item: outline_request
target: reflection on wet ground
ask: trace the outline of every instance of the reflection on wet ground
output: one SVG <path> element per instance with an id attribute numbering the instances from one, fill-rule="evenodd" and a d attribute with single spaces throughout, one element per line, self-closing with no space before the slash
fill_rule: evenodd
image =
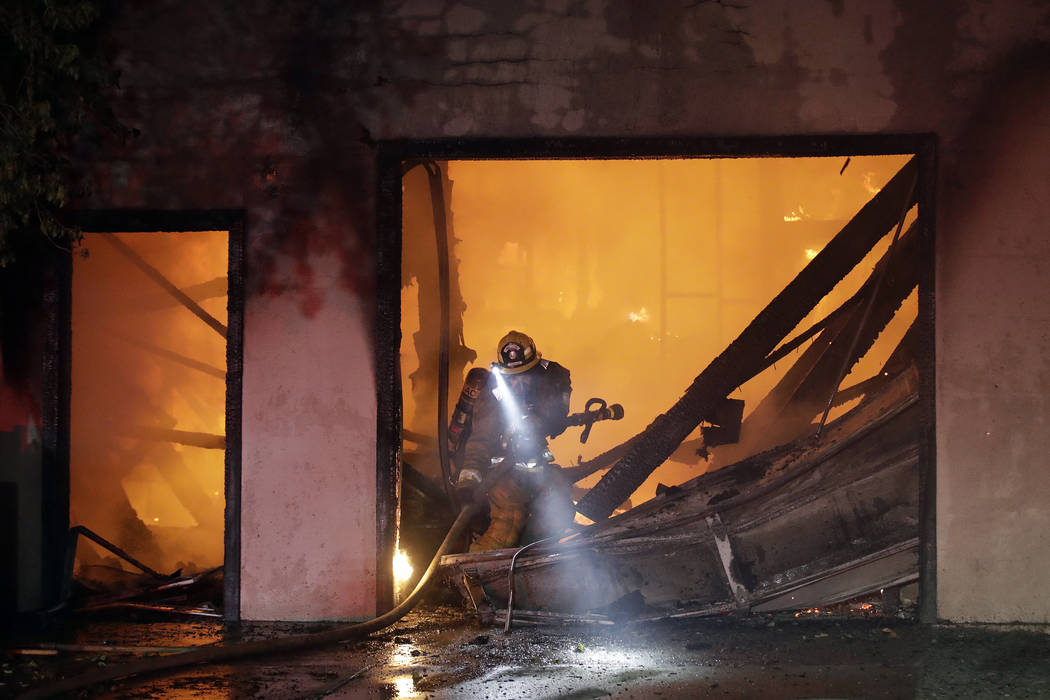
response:
<path id="1" fill-rule="evenodd" d="M 219 666 L 199 666 L 161 677 L 129 680 L 92 691 L 84 697 L 127 698 L 347 698 L 375 700 L 397 698 L 650 698 L 751 697 L 771 698 L 1050 697 L 1050 636 L 1044 632 L 925 626 L 894 618 L 796 618 L 792 615 L 711 618 L 670 623 L 613 627 L 522 627 L 504 637 L 502 627 L 480 628 L 464 610 L 444 607 L 415 612 L 381 634 L 361 642 L 338 644 L 294 655 L 272 656 Z M 8 697 L 56 676 L 80 673 L 103 664 L 118 664 L 147 653 L 170 653 L 174 648 L 237 640 L 262 639 L 323 629 L 325 625 L 257 624 L 225 627 L 213 621 L 95 621 L 41 638 L 10 641 L 7 648 L 36 654 L 5 656 L 0 696 Z"/>

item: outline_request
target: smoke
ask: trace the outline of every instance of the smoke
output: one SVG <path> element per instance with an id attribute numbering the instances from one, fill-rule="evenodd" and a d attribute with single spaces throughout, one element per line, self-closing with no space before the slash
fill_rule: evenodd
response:
<path id="1" fill-rule="evenodd" d="M 871 197 L 870 188 L 884 185 L 909 156 L 857 156 L 843 172 L 841 158 L 717 159 L 546 161 L 453 161 L 449 165 L 457 240 L 453 249 L 463 303 L 463 344 L 478 349 L 478 362 L 489 363 L 495 342 L 511 327 L 531 334 L 543 356 L 567 366 L 573 374 L 573 411 L 581 410 L 588 397 L 600 397 L 625 405 L 625 419 L 596 425 L 587 444 L 579 444 L 579 430 L 571 429 L 552 442 L 551 449 L 562 466 L 588 459 L 635 435 L 675 401 L 693 379 L 807 263 Z M 680 454 L 657 469 L 632 498 L 636 504 L 654 496 L 657 483 L 678 484 L 698 475 L 712 465 Z M 855 292 L 887 245 L 887 239 L 800 324 L 799 331 L 820 319 Z M 731 394 L 746 401 L 745 416 L 783 375 L 793 358 L 788 357 Z M 406 286 L 403 295 L 404 336 L 437 319 L 418 312 L 417 288 Z M 404 249 L 434 248 L 432 227 L 405 228 Z M 402 377 L 420 365 L 416 348 L 402 345 Z M 897 342 L 888 330 L 869 354 L 887 356 Z M 427 194 L 405 182 L 405 205 Z M 417 416 L 416 397 L 405 391 L 405 416 Z M 415 424 L 413 429 L 435 435 L 437 426 Z"/>
<path id="2" fill-rule="evenodd" d="M 225 435 L 225 340 L 132 263 L 99 234 L 85 234 L 86 256 L 74 260 L 73 283 L 70 524 L 84 524 L 157 570 L 202 569 L 223 563 L 224 451 L 169 442 L 169 430 Z M 226 320 L 227 231 L 176 233 L 121 234 L 117 237 L 224 325 Z M 97 555 L 87 544 L 81 546 L 80 563 L 92 563 Z"/>

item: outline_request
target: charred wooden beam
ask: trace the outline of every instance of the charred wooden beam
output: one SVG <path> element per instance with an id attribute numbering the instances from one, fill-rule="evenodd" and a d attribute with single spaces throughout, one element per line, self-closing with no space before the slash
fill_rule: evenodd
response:
<path id="1" fill-rule="evenodd" d="M 814 437 L 819 440 L 832 406 L 834 395 L 839 389 L 849 370 L 859 357 L 866 353 L 866 350 L 859 355 L 855 355 L 855 350 L 862 342 L 863 328 L 869 324 L 869 320 L 879 296 L 883 293 L 882 282 L 897 250 L 897 245 L 907 214 L 906 208 L 901 213 L 896 230 L 887 252 L 877 268 L 864 310 L 848 350 L 845 353 L 845 359 L 834 383 L 832 392 L 827 401 Z M 912 191 L 916 188 L 918 177 L 912 182 Z M 917 284 L 918 270 L 916 265 L 915 279 Z M 893 316 L 896 306 L 889 316 Z M 874 336 L 870 341 L 874 343 Z M 909 192 L 910 199 L 912 192 Z"/>
<path id="2" fill-rule="evenodd" d="M 228 293 L 228 277 L 216 277 L 208 281 L 179 288 L 189 297 L 198 303 L 209 299 L 226 297 Z M 152 312 L 167 309 L 181 305 L 181 302 L 165 294 L 145 296 L 139 299 L 130 300 L 118 310 L 122 313 Z"/>
<path id="3" fill-rule="evenodd" d="M 807 427 L 826 402 L 843 366 L 850 367 L 869 350 L 876 338 L 917 283 L 919 234 L 914 225 L 898 243 L 891 257 L 888 251 L 859 290 L 839 308 L 850 310 L 825 328 L 744 421 L 744 433 L 752 437 L 762 435 L 760 440 L 749 443 L 749 449 L 754 452 L 794 439 Z M 860 302 L 870 296 L 884 267 L 887 271 L 878 299 L 866 318 Z"/>
<path id="4" fill-rule="evenodd" d="M 895 376 L 909 367 L 915 365 L 918 352 L 919 338 L 918 322 L 914 320 L 880 371 L 880 374 L 887 376 Z"/>
<path id="5" fill-rule="evenodd" d="M 890 253 L 879 263 L 887 269 L 879 294 L 867 315 L 856 313 L 851 316 L 847 325 L 833 341 L 819 363 L 800 385 L 783 411 L 786 422 L 794 421 L 799 427 L 804 427 L 827 401 L 830 392 L 835 392 L 842 375 L 842 368 L 850 369 L 870 348 L 918 282 L 918 255 L 919 235 L 914 226 L 900 241 L 889 259 Z M 875 271 L 858 294 L 868 294 L 878 282 Z"/>
<path id="6" fill-rule="evenodd" d="M 223 380 L 227 379 L 225 370 L 189 357 L 177 352 L 167 349 L 145 340 L 110 330 L 110 334 L 136 348 L 183 366 Z"/>
<path id="7" fill-rule="evenodd" d="M 66 547 L 62 588 L 62 604 L 66 604 L 71 596 L 77 549 L 80 536 L 89 539 L 99 546 L 131 564 L 148 575 L 159 580 L 169 578 L 144 564 L 124 550 L 83 525 L 77 525 L 69 529 Z"/>
<path id="8" fill-rule="evenodd" d="M 641 436 L 637 435 L 628 440 L 606 451 L 591 459 L 574 466 L 562 468 L 562 476 L 570 483 L 575 483 L 601 470 L 609 467 L 625 455 Z"/>
<path id="9" fill-rule="evenodd" d="M 787 370 L 784 375 L 755 408 L 744 423 L 745 431 L 755 425 L 763 424 L 781 412 L 814 369 L 828 353 L 834 340 L 840 336 L 850 319 L 849 315 L 842 315 L 831 324 L 825 327 L 821 333 Z M 856 304 L 851 300 L 839 308 L 847 308 L 851 311 L 856 311 Z"/>
<path id="10" fill-rule="evenodd" d="M 818 333 L 828 328 L 839 328 L 844 322 L 843 316 L 853 312 L 860 300 L 856 297 L 852 297 L 824 318 L 791 340 L 786 342 L 767 356 L 761 368 L 752 377 L 760 373 L 788 355 Z"/>
<path id="11" fill-rule="evenodd" d="M 828 425 L 828 440 L 818 444 L 807 438 L 714 472 L 705 474 L 614 519 L 604 521 L 559 542 L 542 543 L 518 560 L 514 575 L 515 600 L 523 607 L 570 615 L 605 611 L 629 594 L 645 603 L 642 619 L 716 614 L 744 606 L 790 607 L 792 595 L 815 606 L 913 579 L 917 574 L 916 539 L 918 440 L 917 375 L 914 370 L 899 375 L 882 393 Z M 509 596 L 509 573 L 515 549 L 445 556 L 441 562 L 451 578 L 464 574 L 490 605 L 502 606 Z"/>
<path id="12" fill-rule="evenodd" d="M 833 402 L 833 406 L 839 406 L 849 401 L 878 391 L 887 385 L 898 375 L 909 367 L 914 365 L 915 347 L 918 337 L 917 326 L 914 321 L 880 371 L 874 376 L 837 392 Z"/>
<path id="13" fill-rule="evenodd" d="M 694 381 L 679 401 L 649 425 L 632 448 L 577 505 L 578 511 L 594 520 L 604 519 L 640 486 L 654 469 L 666 460 L 697 425 L 724 398 L 759 366 L 776 346 L 847 273 L 857 265 L 878 241 L 899 221 L 902 210 L 906 211 L 915 200 L 916 160 L 912 158 L 890 181 L 827 245 L 800 273 Z"/>
<path id="14" fill-rule="evenodd" d="M 833 407 L 840 406 L 848 402 L 861 397 L 867 394 L 878 390 L 888 382 L 888 378 L 880 374 L 857 383 L 845 389 L 839 390 L 835 395 L 832 403 Z"/>
<path id="15" fill-rule="evenodd" d="M 228 296 L 229 282 L 227 276 L 217 277 L 210 280 L 182 288 L 187 295 L 199 302 L 207 299 L 224 297 Z"/>
<path id="16" fill-rule="evenodd" d="M 112 233 L 100 234 L 101 238 L 107 242 L 128 259 L 154 282 L 168 293 L 224 338 L 227 334 L 227 327 L 204 309 L 200 305 L 167 279 L 162 273 L 146 261 L 135 251 Z"/>
<path id="17" fill-rule="evenodd" d="M 207 433 L 151 427 L 147 426 L 136 426 L 128 431 L 128 436 L 151 441 L 173 443 L 207 449 L 225 450 L 226 436 Z"/>

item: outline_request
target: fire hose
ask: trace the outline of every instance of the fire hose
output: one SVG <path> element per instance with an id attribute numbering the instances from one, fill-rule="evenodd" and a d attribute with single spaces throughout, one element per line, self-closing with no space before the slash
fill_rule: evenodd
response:
<path id="1" fill-rule="evenodd" d="M 318 633 L 291 636 L 272 640 L 263 640 L 211 647 L 168 656 L 144 659 L 52 682 L 23 694 L 22 698 L 48 698 L 86 688 L 96 684 L 127 677 L 149 675 L 197 664 L 223 662 L 282 652 L 291 652 L 361 638 L 395 623 L 407 614 L 419 602 L 441 559 L 461 537 L 480 507 L 478 503 L 464 504 L 426 570 L 413 590 L 403 601 L 386 613 L 371 620 Z M 440 287 L 441 329 L 439 368 L 438 414 L 439 452 L 446 494 L 452 499 L 447 432 L 447 412 L 449 337 L 449 284 L 447 228 L 444 212 L 444 196 L 439 166 L 432 161 L 411 164 L 405 171 L 416 165 L 422 164 L 427 173 L 430 185 L 437 243 Z M 501 474 L 494 472 L 483 486 L 483 491 Z"/>
<path id="2" fill-rule="evenodd" d="M 389 611 L 371 620 L 315 633 L 290 636 L 277 639 L 242 642 L 224 646 L 210 646 L 187 652 L 139 660 L 51 682 L 19 696 L 24 700 L 54 697 L 88 688 L 97 684 L 135 676 L 142 677 L 199 664 L 230 662 L 256 656 L 296 652 L 325 645 L 360 639 L 397 622 L 415 607 L 421 599 L 439 566 L 441 558 L 460 541 L 471 521 L 484 505 L 483 499 L 476 499 L 463 506 L 422 576 L 411 593 L 400 603 Z M 508 610 L 504 628 L 506 634 L 510 630 L 514 591 L 514 564 L 521 553 L 535 546 L 549 543 L 559 537 L 550 537 L 519 548 L 512 559 L 510 571 Z M 512 464 L 504 463 L 487 474 L 479 489 L 484 494 L 512 468 Z M 594 411 L 588 420 L 619 419 L 623 414 L 622 408 L 615 404 L 608 417 Z"/>
<path id="3" fill-rule="evenodd" d="M 19 696 L 25 700 L 54 697 L 85 689 L 97 684 L 132 677 L 141 677 L 195 665 L 227 662 L 271 654 L 296 652 L 325 645 L 360 639 L 397 622 L 418 604 L 445 554 L 460 541 L 468 526 L 483 504 L 475 501 L 464 504 L 427 568 L 411 593 L 391 610 L 371 620 L 315 633 L 201 648 L 193 651 L 139 660 L 46 683 Z M 441 333 L 439 359 L 438 422 L 438 444 L 444 485 L 447 495 L 452 499 L 448 445 L 447 395 L 448 391 L 449 313 L 447 230 L 444 214 L 443 190 L 438 165 L 429 161 L 422 163 L 430 181 L 438 248 L 441 312 Z M 617 404 L 608 407 L 602 399 L 591 399 L 573 424 L 586 426 L 580 441 L 585 443 L 594 421 L 623 418 L 623 408 Z M 479 489 L 483 494 L 505 474 L 507 466 L 491 471 Z M 509 632 L 513 595 L 513 577 L 505 630 Z M 521 553 L 533 545 L 526 545 L 515 554 L 514 559 Z M 548 538 L 532 544 L 537 545 L 555 538 Z"/>
<path id="4" fill-rule="evenodd" d="M 410 612 L 421 599 L 434 574 L 439 567 L 440 560 L 460 539 L 471 520 L 481 507 L 477 504 L 470 504 L 463 507 L 413 591 L 400 603 L 389 611 L 371 620 L 315 633 L 291 636 L 275 639 L 242 642 L 224 646 L 210 646 L 187 652 L 138 660 L 51 682 L 27 692 L 20 697 L 25 700 L 56 697 L 84 689 L 97 684 L 129 677 L 150 675 L 198 664 L 227 662 L 269 654 L 295 652 L 335 643 L 359 639 L 393 624 Z"/>

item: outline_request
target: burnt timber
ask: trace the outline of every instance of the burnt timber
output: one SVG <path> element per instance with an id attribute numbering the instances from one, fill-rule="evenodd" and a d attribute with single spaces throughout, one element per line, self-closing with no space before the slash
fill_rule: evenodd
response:
<path id="1" fill-rule="evenodd" d="M 597 521 L 608 517 L 618 505 L 631 495 L 657 467 L 667 459 L 699 424 L 732 390 L 757 373 L 776 346 L 849 271 L 854 268 L 884 235 L 901 221 L 915 200 L 918 165 L 914 157 L 857 214 L 720 355 L 709 364 L 675 404 L 645 429 L 627 452 L 577 504 L 577 511 Z"/>
<path id="2" fill-rule="evenodd" d="M 694 479 L 643 504 L 554 544 L 540 544 L 518 558 L 515 568 L 515 619 L 569 619 L 598 622 L 627 618 L 641 620 L 713 614 L 742 609 L 758 610 L 795 609 L 844 601 L 869 592 L 914 581 L 918 576 L 918 374 L 911 366 L 875 396 L 830 424 L 819 444 L 809 436 Z M 512 549 L 445 556 L 442 561 L 445 574 L 480 610 L 506 610 Z"/>
<path id="3" fill-rule="evenodd" d="M 906 214 L 915 201 L 916 164 L 913 158 L 698 377 L 675 405 L 636 437 L 606 453 L 619 462 L 577 504 L 577 510 L 598 522 L 557 542 L 539 542 L 527 548 L 446 556 L 442 559 L 445 575 L 482 614 L 510 607 L 519 621 L 562 619 L 608 623 L 618 619 L 657 619 L 744 610 L 796 609 L 831 604 L 917 580 L 919 569 L 919 463 L 921 432 L 914 324 L 877 375 L 842 391 L 840 385 L 848 370 L 867 352 L 918 282 L 918 225 L 900 237 Z M 782 351 L 820 333 L 743 424 L 745 443 L 722 447 L 719 463 L 738 462 L 662 491 L 652 500 L 609 520 L 610 502 L 633 491 L 735 387 L 765 369 Z M 894 227 L 893 242 L 859 290 L 833 313 L 794 340 L 784 342 L 785 335 Z M 822 430 L 810 423 L 821 409 L 863 396 L 861 403 Z"/>

